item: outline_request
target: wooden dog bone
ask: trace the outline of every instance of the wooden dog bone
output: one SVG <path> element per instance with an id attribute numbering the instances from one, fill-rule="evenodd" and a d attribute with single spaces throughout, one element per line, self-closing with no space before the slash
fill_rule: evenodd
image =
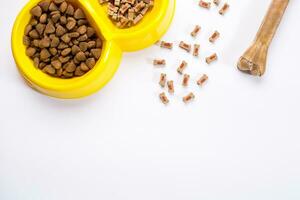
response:
<path id="1" fill-rule="evenodd" d="M 268 49 L 274 36 L 282 18 L 289 2 L 289 0 L 273 0 L 266 16 L 265 17 L 253 43 L 244 54 L 240 59 L 238 63 L 238 69 L 244 72 L 257 76 L 261 76 L 265 73 Z"/>

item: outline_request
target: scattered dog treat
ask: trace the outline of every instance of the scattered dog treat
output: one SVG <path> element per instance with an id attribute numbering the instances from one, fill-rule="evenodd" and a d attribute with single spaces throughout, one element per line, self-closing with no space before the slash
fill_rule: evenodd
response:
<path id="1" fill-rule="evenodd" d="M 182 62 L 179 67 L 178 66 L 177 72 L 182 75 L 184 70 L 185 70 L 188 64 L 186 61 L 182 61 Z"/>
<path id="2" fill-rule="evenodd" d="M 194 98 L 195 100 L 195 96 L 192 92 L 190 93 L 186 96 L 183 97 L 183 101 L 184 103 L 188 103 L 192 101 Z"/>
<path id="3" fill-rule="evenodd" d="M 230 7 L 228 3 L 225 3 L 221 9 L 219 10 L 219 14 L 222 15 L 223 15 L 228 11 L 229 7 Z"/>
<path id="4" fill-rule="evenodd" d="M 199 6 L 206 9 L 210 9 L 211 5 L 211 3 L 210 2 L 206 2 L 202 0 L 199 1 Z"/>
<path id="5" fill-rule="evenodd" d="M 186 74 L 184 74 L 182 84 L 184 87 L 187 87 L 189 83 L 190 77 L 190 75 Z"/>
<path id="6" fill-rule="evenodd" d="M 160 65 L 166 65 L 166 61 L 163 59 L 156 59 L 153 61 L 153 65 L 157 65 L 155 66 Z"/>
<path id="7" fill-rule="evenodd" d="M 174 87 L 174 83 L 171 79 L 171 81 L 168 81 L 167 84 L 168 88 L 168 92 L 171 94 L 174 94 L 175 90 Z"/>
<path id="8" fill-rule="evenodd" d="M 163 88 L 164 88 L 166 84 L 167 78 L 166 79 L 167 75 L 165 73 L 161 73 L 160 78 L 159 85 Z"/>
<path id="9" fill-rule="evenodd" d="M 220 0 L 213 0 L 213 3 L 217 6 L 219 6 L 220 2 Z"/>
<path id="10" fill-rule="evenodd" d="M 193 56 L 198 57 L 199 55 L 200 45 L 198 44 L 194 44 Z"/>
<path id="11" fill-rule="evenodd" d="M 163 92 L 164 93 L 160 93 L 159 96 L 160 99 L 163 104 L 167 105 L 169 102 L 169 100 L 165 93 Z"/>
<path id="12" fill-rule="evenodd" d="M 191 50 L 191 45 L 186 43 L 182 41 L 181 41 L 179 45 L 179 47 L 183 49 L 189 53 Z"/>
<path id="13" fill-rule="evenodd" d="M 115 23 L 118 28 L 128 28 L 133 26 L 139 23 L 149 11 L 153 8 L 154 4 L 154 0 L 99 0 L 100 5 L 107 3 L 108 5 L 108 9 L 107 13 L 111 20 Z"/>
<path id="14" fill-rule="evenodd" d="M 210 42 L 213 43 L 220 37 L 220 33 L 217 31 L 215 31 L 211 36 L 209 39 Z"/>
<path id="15" fill-rule="evenodd" d="M 23 41 L 26 48 L 26 53 L 33 61 L 34 65 L 45 73 L 51 76 L 61 78 L 70 78 L 82 76 L 92 69 L 101 56 L 102 46 L 102 41 L 97 35 L 95 29 L 91 27 L 83 11 L 83 10 L 64 0 L 55 0 L 51 1 L 42 1 L 32 8 L 30 12 L 32 17 L 25 30 Z"/>
<path id="16" fill-rule="evenodd" d="M 162 41 L 161 40 L 160 47 L 168 49 L 172 49 L 173 47 L 173 43 Z"/>
<path id="17" fill-rule="evenodd" d="M 204 76 L 203 74 L 197 82 L 197 85 L 202 86 L 208 79 L 208 77 L 205 73 Z"/>
<path id="18" fill-rule="evenodd" d="M 192 37 L 196 37 L 200 31 L 201 29 L 202 28 L 198 25 L 196 25 L 194 29 L 191 33 L 191 34 Z"/>
<path id="19" fill-rule="evenodd" d="M 206 63 L 209 64 L 217 60 L 218 58 L 216 53 L 215 53 L 210 56 L 206 58 Z"/>

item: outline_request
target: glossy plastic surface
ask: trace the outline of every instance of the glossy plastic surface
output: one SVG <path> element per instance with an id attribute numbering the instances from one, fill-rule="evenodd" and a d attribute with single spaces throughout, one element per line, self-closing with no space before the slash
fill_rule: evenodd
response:
<path id="1" fill-rule="evenodd" d="M 99 4 L 97 0 L 68 0 L 83 9 L 92 26 L 95 28 L 99 36 L 103 39 L 104 43 L 103 49 L 101 57 L 93 69 L 83 76 L 70 79 L 62 79 L 51 77 L 35 67 L 32 60 L 25 54 L 26 48 L 23 42 L 23 35 L 25 28 L 31 17 L 30 10 L 40 2 L 40 0 L 31 0 L 23 9 L 18 16 L 13 27 L 12 38 L 12 50 L 18 69 L 30 87 L 46 95 L 59 98 L 80 98 L 91 94 L 97 91 L 106 85 L 111 79 L 118 68 L 121 61 L 123 52 L 136 51 L 147 47 L 153 44 L 160 39 L 167 30 L 173 18 L 175 10 L 175 0 L 156 0 L 153 8 L 138 25 L 127 29 L 120 29 L 116 27 L 106 15 L 106 7 Z"/>

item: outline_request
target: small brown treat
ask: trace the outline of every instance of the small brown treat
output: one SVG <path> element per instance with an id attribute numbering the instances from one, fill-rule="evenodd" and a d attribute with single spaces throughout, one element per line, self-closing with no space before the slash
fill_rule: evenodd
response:
<path id="1" fill-rule="evenodd" d="M 183 49 L 188 52 L 192 51 L 191 50 L 191 45 L 186 43 L 182 41 L 181 41 L 179 45 L 179 47 Z"/>
<path id="2" fill-rule="evenodd" d="M 174 94 L 175 91 L 174 86 L 174 82 L 171 80 L 167 82 L 168 91 L 170 94 Z"/>
<path id="3" fill-rule="evenodd" d="M 32 29 L 33 28 L 31 24 L 28 24 L 25 28 L 25 29 L 24 33 L 27 37 L 29 33 Z"/>
<path id="4" fill-rule="evenodd" d="M 47 12 L 49 8 L 50 3 L 46 0 L 43 1 L 38 4 L 41 8 L 42 8 L 43 12 Z"/>
<path id="5" fill-rule="evenodd" d="M 144 15 L 140 14 L 136 17 L 135 18 L 133 21 L 133 24 L 137 24 L 138 22 L 142 20 L 143 16 Z"/>
<path id="6" fill-rule="evenodd" d="M 29 36 L 34 39 L 39 39 L 40 35 L 39 37 L 39 34 L 37 30 L 33 30 L 29 32 Z"/>
<path id="7" fill-rule="evenodd" d="M 185 87 L 187 87 L 189 83 L 190 77 L 190 75 L 186 74 L 185 73 L 182 81 L 182 85 Z"/>
<path id="8" fill-rule="evenodd" d="M 55 73 L 55 69 L 50 65 L 48 65 L 43 68 L 43 72 L 44 72 L 50 75 L 54 75 Z"/>
<path id="9" fill-rule="evenodd" d="M 166 84 L 167 79 L 167 75 L 165 73 L 161 73 L 159 83 L 160 86 L 164 88 Z"/>
<path id="10" fill-rule="evenodd" d="M 229 7 L 230 7 L 228 3 L 225 3 L 221 9 L 219 10 L 219 14 L 222 15 L 223 15 L 228 11 Z"/>
<path id="11" fill-rule="evenodd" d="M 48 22 L 48 24 L 46 25 L 44 33 L 49 34 L 54 33 L 56 29 L 55 28 L 55 27 L 52 22 Z"/>
<path id="12" fill-rule="evenodd" d="M 197 82 L 197 85 L 202 86 L 206 81 L 207 83 L 208 77 L 205 73 L 204 76 L 203 74 Z"/>
<path id="13" fill-rule="evenodd" d="M 83 10 L 79 8 L 77 9 L 76 10 L 74 14 L 74 18 L 77 19 L 84 19 L 85 17 L 85 15 L 83 11 L 81 11 Z"/>
<path id="14" fill-rule="evenodd" d="M 153 60 L 153 65 L 166 65 L 166 61 L 163 59 L 157 59 Z"/>
<path id="15" fill-rule="evenodd" d="M 211 3 L 210 2 L 206 2 L 202 0 L 199 1 L 199 6 L 206 9 L 210 9 L 211 5 Z"/>
<path id="16" fill-rule="evenodd" d="M 168 49 L 172 49 L 173 47 L 173 43 L 162 41 L 161 40 L 160 47 Z"/>
<path id="17" fill-rule="evenodd" d="M 47 22 L 47 14 L 45 13 L 41 15 L 39 19 L 39 22 L 44 24 L 45 23 Z"/>
<path id="18" fill-rule="evenodd" d="M 194 44 L 193 56 L 198 57 L 199 55 L 200 45 L 198 44 Z"/>
<path id="19" fill-rule="evenodd" d="M 90 68 L 85 64 L 87 63 L 82 62 L 80 65 L 80 69 L 84 72 L 86 72 L 90 70 Z"/>
<path id="20" fill-rule="evenodd" d="M 139 3 L 134 6 L 134 8 L 133 8 L 136 13 L 137 13 L 145 7 L 147 5 L 142 1 L 139 2 Z"/>
<path id="21" fill-rule="evenodd" d="M 43 39 L 39 41 L 39 48 L 41 48 L 41 49 L 50 47 L 50 39 L 48 38 L 43 38 Z"/>
<path id="22" fill-rule="evenodd" d="M 88 58 L 86 61 L 86 65 L 91 69 L 95 66 L 96 62 L 94 58 Z"/>
<path id="23" fill-rule="evenodd" d="M 132 6 L 130 4 L 126 3 L 127 4 L 123 4 L 120 9 L 119 12 L 123 14 Z"/>
<path id="24" fill-rule="evenodd" d="M 61 13 L 65 13 L 68 7 L 68 3 L 64 1 L 63 1 L 60 6 L 59 9 Z"/>
<path id="25" fill-rule="evenodd" d="M 215 31 L 211 36 L 209 39 L 210 42 L 213 43 L 220 37 L 220 33 L 217 31 Z"/>
<path id="26" fill-rule="evenodd" d="M 62 67 L 62 63 L 58 60 L 55 60 L 51 62 L 51 65 L 56 69 L 60 69 Z"/>
<path id="27" fill-rule="evenodd" d="M 91 50 L 91 54 L 92 54 L 94 58 L 98 60 L 100 58 L 101 54 L 101 49 L 93 49 Z"/>
<path id="28" fill-rule="evenodd" d="M 70 61 L 72 62 L 67 63 L 65 70 L 67 72 L 71 73 L 75 71 L 76 69 L 76 64 L 75 66 L 74 62 Z"/>
<path id="29" fill-rule="evenodd" d="M 30 12 L 31 14 L 32 15 L 36 17 L 40 17 L 42 14 L 42 8 L 39 6 L 34 6 L 36 7 L 32 8 Z"/>
<path id="30" fill-rule="evenodd" d="M 81 76 L 85 74 L 86 73 L 79 68 L 81 67 L 77 67 L 75 71 L 75 76 Z"/>
<path id="31" fill-rule="evenodd" d="M 76 54 L 75 59 L 80 62 L 86 61 L 86 56 L 84 52 L 80 52 Z"/>
<path id="32" fill-rule="evenodd" d="M 199 32 L 200 32 L 201 28 L 199 25 L 196 25 L 194 29 L 191 33 L 192 38 L 193 37 L 196 37 Z"/>
<path id="33" fill-rule="evenodd" d="M 188 103 L 192 101 L 194 98 L 195 100 L 195 96 L 192 92 L 190 93 L 186 96 L 183 97 L 183 101 L 184 103 Z"/>
<path id="34" fill-rule="evenodd" d="M 27 36 L 23 36 L 23 43 L 26 47 L 30 46 L 31 42 L 30 38 Z"/>
<path id="35" fill-rule="evenodd" d="M 160 99 L 163 104 L 167 105 L 169 102 L 169 100 L 165 93 L 163 92 L 164 93 L 160 93 L 159 96 Z"/>
<path id="36" fill-rule="evenodd" d="M 215 53 L 210 56 L 206 58 L 206 63 L 209 64 L 217 60 L 218 58 L 217 54 Z"/>
<path id="37" fill-rule="evenodd" d="M 179 67 L 178 66 L 177 72 L 182 75 L 184 70 L 185 70 L 188 64 L 186 61 L 182 61 L 182 62 Z"/>
<path id="38" fill-rule="evenodd" d="M 220 2 L 220 0 L 213 0 L 213 3 L 217 6 L 219 6 Z"/>
<path id="39" fill-rule="evenodd" d="M 26 55 L 29 57 L 33 57 L 36 52 L 36 49 L 31 47 L 28 47 L 26 51 Z"/>
<path id="40" fill-rule="evenodd" d="M 42 49 L 40 53 L 40 59 L 41 61 L 45 61 L 51 56 L 50 52 L 46 49 Z"/>

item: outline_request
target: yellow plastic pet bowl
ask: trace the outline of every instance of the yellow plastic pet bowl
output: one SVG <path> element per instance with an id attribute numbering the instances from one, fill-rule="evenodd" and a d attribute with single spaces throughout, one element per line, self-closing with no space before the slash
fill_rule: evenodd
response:
<path id="1" fill-rule="evenodd" d="M 20 13 L 15 22 L 12 34 L 12 50 L 15 61 L 20 72 L 30 87 L 46 95 L 54 97 L 67 99 L 84 97 L 93 93 L 105 86 L 115 73 L 121 61 L 123 52 L 136 51 L 147 47 L 153 44 L 160 39 L 167 30 L 170 25 L 174 15 L 175 9 L 175 0 L 155 0 L 153 8 L 138 25 L 127 29 L 120 29 L 115 26 L 107 16 L 105 6 L 99 4 L 99 0 L 68 0 L 84 10 L 91 24 L 96 30 L 99 36 L 103 38 L 104 44 L 101 57 L 94 68 L 86 74 L 84 76 L 70 79 L 61 79 L 49 76 L 34 66 L 32 60 L 26 56 L 26 48 L 23 42 L 23 34 L 26 26 L 31 19 L 30 10 L 42 0 L 31 0 Z"/>

